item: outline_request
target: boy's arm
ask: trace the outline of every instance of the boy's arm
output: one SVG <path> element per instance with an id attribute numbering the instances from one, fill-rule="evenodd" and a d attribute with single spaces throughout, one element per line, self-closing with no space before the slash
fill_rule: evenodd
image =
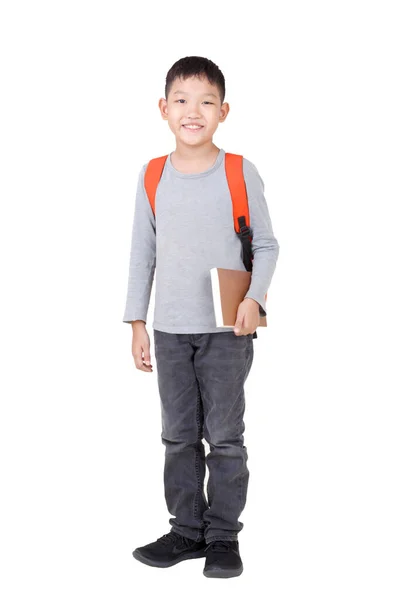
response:
<path id="1" fill-rule="evenodd" d="M 131 242 L 128 287 L 123 322 L 128 323 L 135 321 L 142 321 L 146 324 L 148 308 L 152 287 L 156 263 L 156 227 L 155 220 L 144 186 L 144 173 L 147 165 L 144 165 L 139 175 L 136 196 Z"/>
<path id="2" fill-rule="evenodd" d="M 270 285 L 275 269 L 280 247 L 274 235 L 271 221 L 264 193 L 264 184 L 254 164 L 244 158 L 243 161 L 243 170 L 245 179 L 248 198 L 250 218 L 250 226 L 252 231 L 253 263 L 253 267 L 250 287 L 247 292 L 245 298 L 250 298 L 258 302 L 261 308 L 260 315 L 265 316 L 266 304 L 265 295 Z"/>

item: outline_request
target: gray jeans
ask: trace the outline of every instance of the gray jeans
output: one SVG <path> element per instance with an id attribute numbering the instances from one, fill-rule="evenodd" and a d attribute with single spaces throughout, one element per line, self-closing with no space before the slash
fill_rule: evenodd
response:
<path id="1" fill-rule="evenodd" d="M 173 518 L 169 520 L 172 531 L 197 541 L 236 540 L 244 525 L 238 519 L 245 506 L 249 476 L 247 465 L 247 450 L 243 443 L 245 399 L 244 385 L 253 361 L 253 334 L 236 336 L 231 329 L 226 332 L 191 334 L 173 334 L 154 330 L 154 341 L 162 415 L 162 442 L 165 446 L 164 484 L 167 507 Z M 208 468 L 207 499 L 204 493 L 205 464 Z M 207 455 L 202 441 L 204 436 L 211 450 Z"/>

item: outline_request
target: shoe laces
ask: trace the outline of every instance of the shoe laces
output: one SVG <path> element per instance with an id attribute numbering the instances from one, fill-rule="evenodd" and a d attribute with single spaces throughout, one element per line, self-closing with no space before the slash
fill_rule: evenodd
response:
<path id="1" fill-rule="evenodd" d="M 175 542 L 180 536 L 174 532 L 170 532 L 166 534 L 165 534 L 156 540 L 166 545 L 172 542 Z"/>
<path id="2" fill-rule="evenodd" d="M 209 543 L 206 548 L 206 552 L 210 547 L 212 551 L 221 552 L 226 552 L 232 549 L 230 548 L 232 547 L 230 542 L 226 540 L 216 540 Z"/>
<path id="3" fill-rule="evenodd" d="M 162 544 L 166 545 L 180 541 L 180 547 L 186 547 L 190 545 L 190 543 L 193 543 L 186 538 L 180 535 L 175 532 L 172 531 L 168 533 L 157 539 L 157 541 L 161 542 Z"/>

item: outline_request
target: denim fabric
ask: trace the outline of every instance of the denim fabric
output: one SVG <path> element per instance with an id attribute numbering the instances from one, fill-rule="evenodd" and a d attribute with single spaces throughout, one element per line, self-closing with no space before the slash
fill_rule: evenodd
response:
<path id="1" fill-rule="evenodd" d="M 244 385 L 253 361 L 253 334 L 236 336 L 233 331 L 193 334 L 176 334 L 154 330 L 154 343 L 158 382 L 161 404 L 162 426 L 161 438 L 165 448 L 164 484 L 167 507 L 173 518 L 169 520 L 171 530 L 196 541 L 236 540 L 243 527 L 239 517 L 245 506 L 249 476 L 247 465 L 247 449 L 243 443 L 245 399 Z M 205 468 L 208 465 L 207 499 L 204 492 Z M 203 438 L 209 443 L 210 451 L 206 456 Z"/>

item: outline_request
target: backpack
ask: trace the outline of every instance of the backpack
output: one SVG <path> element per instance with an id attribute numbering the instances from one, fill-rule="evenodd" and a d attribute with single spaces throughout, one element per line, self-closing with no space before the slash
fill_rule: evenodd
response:
<path id="1" fill-rule="evenodd" d="M 225 165 L 226 175 L 232 201 L 233 217 L 234 229 L 242 244 L 242 260 L 247 271 L 252 271 L 253 263 L 252 238 L 252 231 L 250 227 L 250 217 L 246 187 L 243 172 L 243 156 L 230 153 L 225 153 Z M 168 154 L 157 158 L 151 159 L 148 164 L 144 176 L 144 185 L 153 214 L 155 217 L 155 199 L 157 187 L 161 177 Z M 260 307 L 260 315 L 265 316 L 263 309 Z M 257 332 L 254 332 L 253 338 L 257 338 Z"/>

